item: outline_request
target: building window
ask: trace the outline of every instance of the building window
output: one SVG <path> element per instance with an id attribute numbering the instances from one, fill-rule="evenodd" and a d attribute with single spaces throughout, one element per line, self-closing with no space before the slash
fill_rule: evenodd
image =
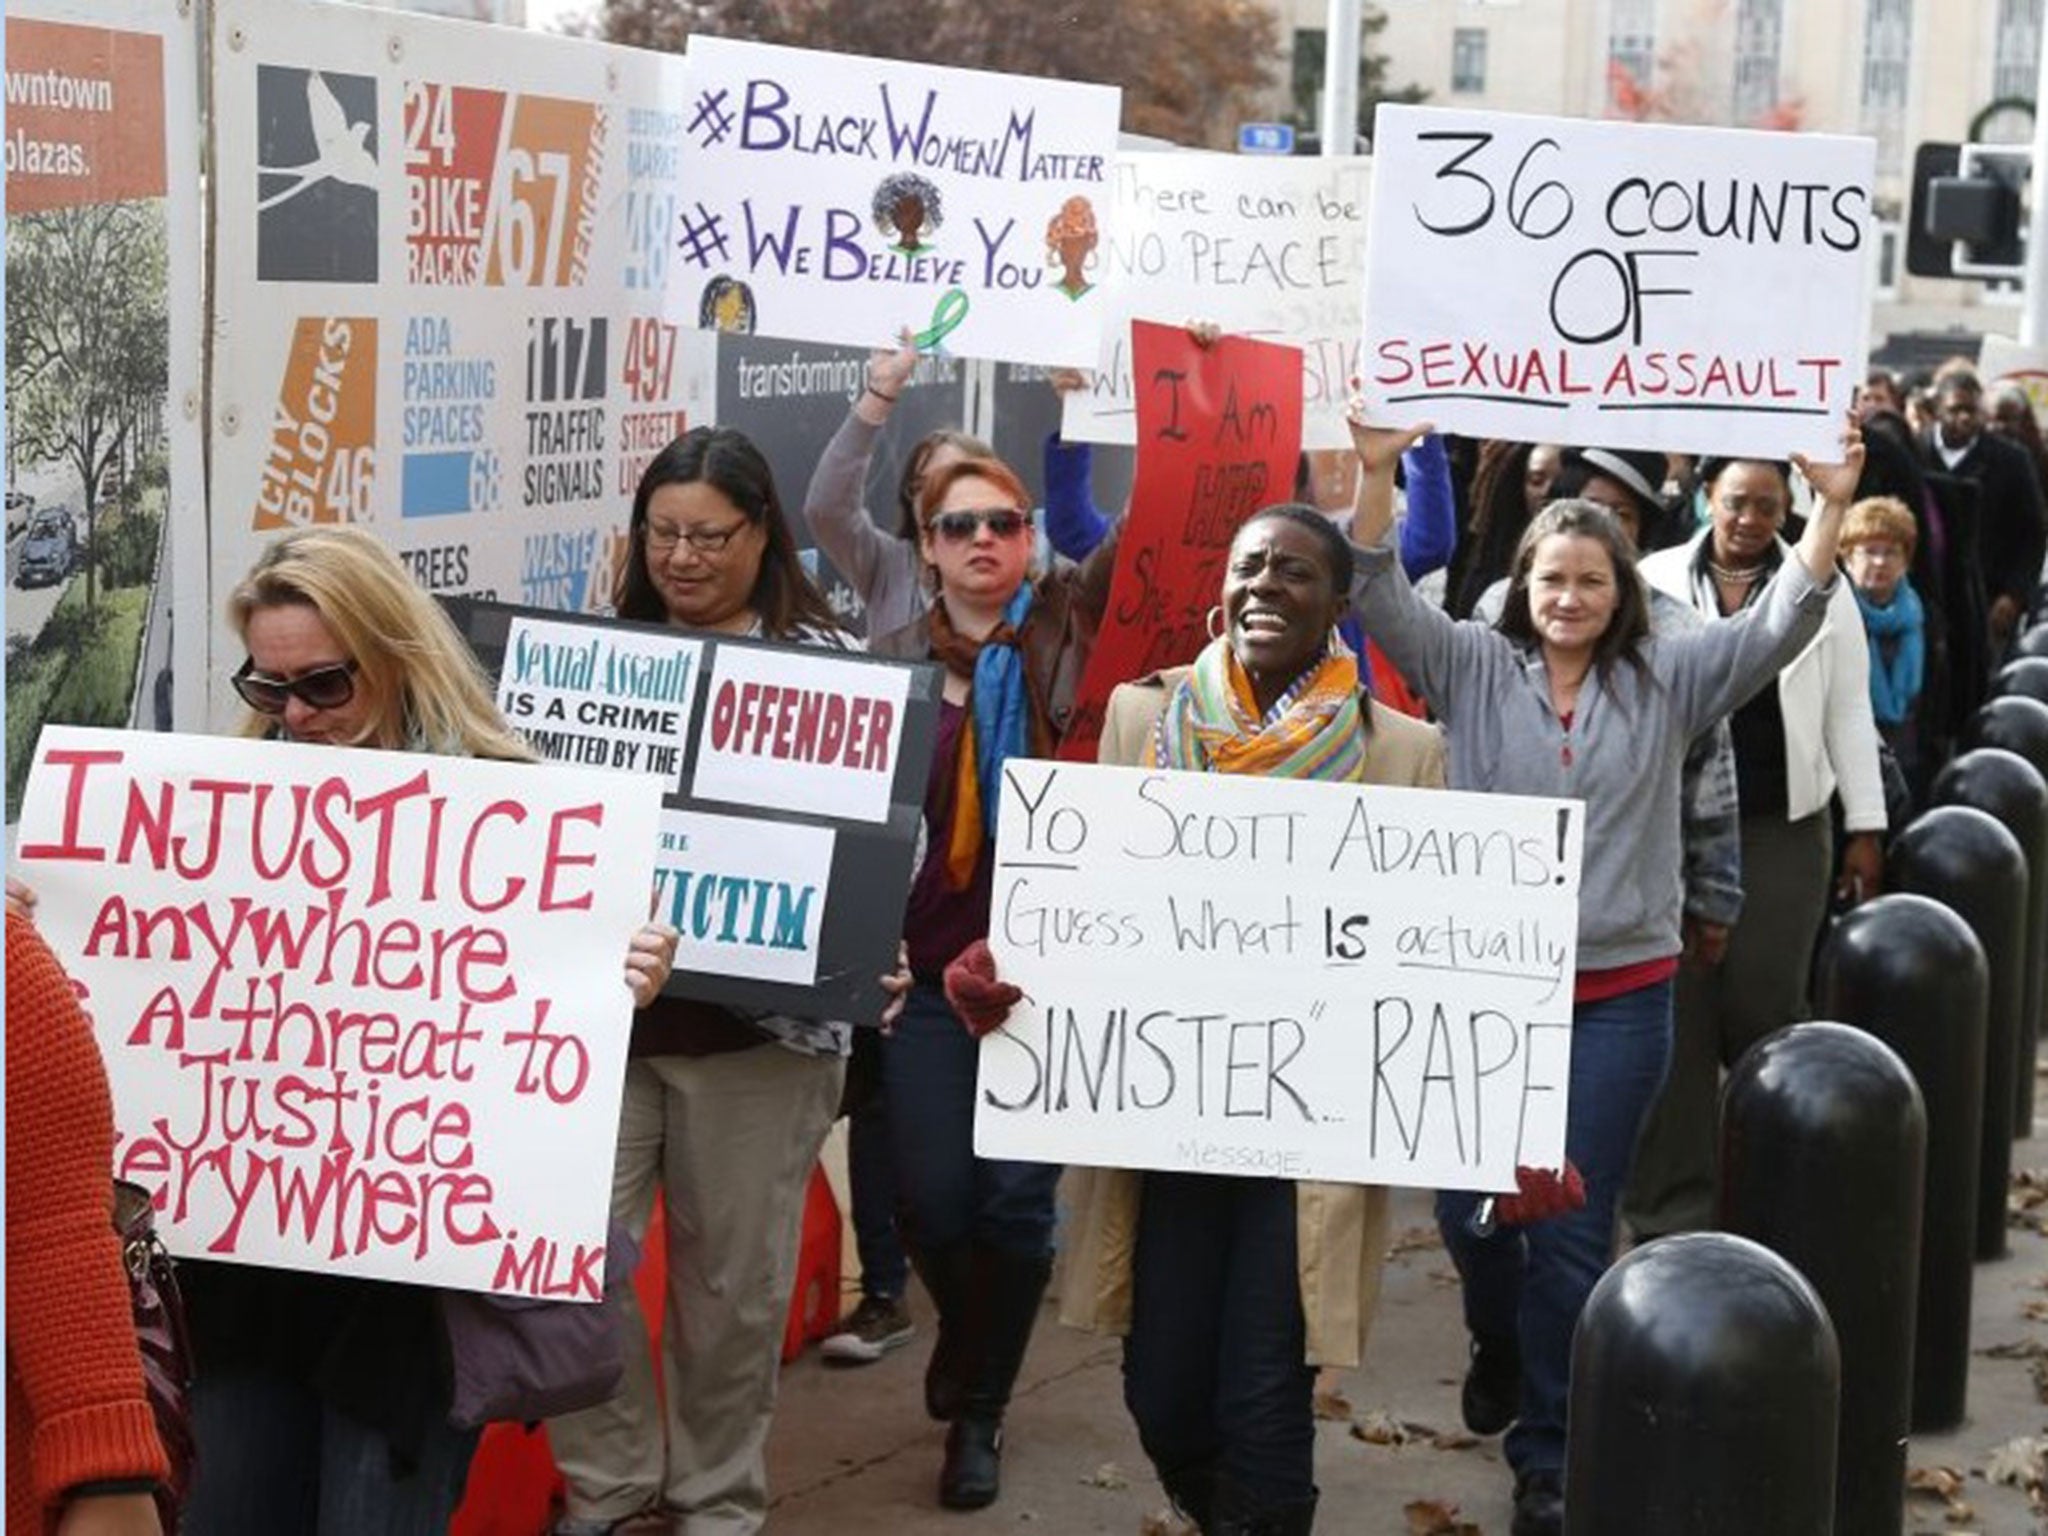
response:
<path id="1" fill-rule="evenodd" d="M 1877 139 L 1879 172 L 1898 172 L 1903 161 L 1912 23 L 1911 0 L 1866 0 L 1864 54 L 1861 97 L 1862 128 Z"/>
<path id="2" fill-rule="evenodd" d="M 1328 36 L 1324 29 L 1299 28 L 1294 33 L 1291 82 L 1295 122 L 1305 130 L 1315 130 L 1320 123 Z"/>
<path id="3" fill-rule="evenodd" d="M 1734 121 L 1739 124 L 1753 123 L 1765 118 L 1778 104 L 1783 0 L 1741 0 L 1737 13 L 1732 105 Z"/>
<path id="4" fill-rule="evenodd" d="M 1648 90 L 1653 83 L 1655 60 L 1655 0 L 1613 0 L 1608 53 L 1610 79 L 1623 74 L 1638 91 Z"/>
<path id="5" fill-rule="evenodd" d="M 1485 90 L 1487 34 L 1484 28 L 1458 28 L 1454 30 L 1451 78 L 1451 90 L 1455 93 L 1479 93 Z"/>
<path id="6" fill-rule="evenodd" d="M 2011 98 L 2033 99 L 2039 72 L 2042 12 L 2042 0 L 1999 0 L 1995 45 L 1992 99 Z"/>
<path id="7" fill-rule="evenodd" d="M 1894 219 L 1875 218 L 1872 222 L 1874 268 L 1874 299 L 1880 301 L 1894 301 L 1898 298 L 1900 277 L 1903 271 L 1904 233 L 1902 225 Z"/>

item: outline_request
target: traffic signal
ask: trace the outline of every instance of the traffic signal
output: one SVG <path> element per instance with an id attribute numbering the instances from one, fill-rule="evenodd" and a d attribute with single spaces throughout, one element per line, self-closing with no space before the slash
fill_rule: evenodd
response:
<path id="1" fill-rule="evenodd" d="M 2000 278 L 2018 276 L 2024 261 L 2023 195 L 2030 168 L 2031 150 L 2026 146 L 1926 142 L 1916 148 L 1906 248 L 1906 270 L 1918 276 Z"/>

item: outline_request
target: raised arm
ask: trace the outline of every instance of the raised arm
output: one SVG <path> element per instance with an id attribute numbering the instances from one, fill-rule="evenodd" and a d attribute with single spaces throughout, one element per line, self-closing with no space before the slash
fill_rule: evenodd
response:
<path id="1" fill-rule="evenodd" d="M 877 350 L 870 358 L 865 386 L 817 463 L 805 497 L 803 516 L 816 543 L 853 586 L 865 604 L 871 602 L 880 584 L 884 562 L 902 559 L 903 538 L 879 526 L 862 503 L 875 441 L 914 369 L 917 355 L 906 337 L 903 345 L 893 351 Z"/>
<path id="2" fill-rule="evenodd" d="M 1447 453 L 1442 437 L 1432 432 L 1422 438 L 1402 456 L 1406 482 L 1407 512 L 1400 529 L 1400 558 L 1402 567 L 1412 582 L 1448 564 L 1456 544 L 1456 501 Z"/>
<path id="3" fill-rule="evenodd" d="M 1815 585 L 1826 586 L 1834 580 L 1841 524 L 1849 506 L 1853 503 L 1866 455 L 1862 435 L 1851 418 L 1842 435 L 1843 455 L 1837 463 L 1817 464 L 1796 453 L 1790 459 L 1815 493 L 1814 509 L 1796 551 Z"/>

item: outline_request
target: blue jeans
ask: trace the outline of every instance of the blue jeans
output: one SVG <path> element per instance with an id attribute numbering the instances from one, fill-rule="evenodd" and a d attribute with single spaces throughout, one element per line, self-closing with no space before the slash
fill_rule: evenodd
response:
<path id="1" fill-rule="evenodd" d="M 425 1433 L 418 1466 L 399 1476 L 386 1435 L 325 1404 L 315 1390 L 280 1373 L 235 1365 L 208 1370 L 202 1365 L 191 1396 L 198 1469 L 181 1527 L 188 1536 L 443 1536 L 461 1499 L 480 1432 L 453 1428 L 444 1418 L 434 1418 Z"/>
<path id="2" fill-rule="evenodd" d="M 1487 1238 L 1474 1237 L 1467 1224 L 1482 1195 L 1443 1191 L 1435 1203 L 1439 1227 L 1463 1281 L 1465 1321 L 1472 1334 L 1519 1341 L 1522 1372 L 1520 1415 L 1504 1442 L 1505 1457 L 1517 1473 L 1563 1470 L 1572 1339 L 1583 1304 L 1613 1258 L 1618 1202 L 1630 1174 L 1637 1134 L 1663 1080 L 1671 1049 L 1673 986 L 1669 980 L 1574 1009 L 1566 1151 L 1584 1179 L 1587 1199 L 1582 1210 L 1522 1227 L 1498 1227 Z"/>
<path id="3" fill-rule="evenodd" d="M 898 1189 L 887 1102 L 879 1082 L 879 1059 L 884 1043 L 878 1030 L 855 1030 L 849 1076 L 865 1068 L 875 1089 L 858 1096 L 848 1115 L 848 1170 L 851 1189 L 851 1214 L 861 1272 L 863 1296 L 892 1299 L 902 1296 L 906 1285 L 908 1265 L 897 1230 Z"/>
<path id="4" fill-rule="evenodd" d="M 1148 1458 L 1166 1481 L 1194 1468 L 1212 1467 L 1245 1492 L 1255 1509 L 1290 1505 L 1314 1496 L 1314 1369 L 1305 1363 L 1306 1338 L 1298 1269 L 1296 1191 L 1292 1181 L 1184 1173 L 1145 1173 L 1134 1261 L 1132 1317 L 1123 1358 L 1124 1395 Z"/>
<path id="5" fill-rule="evenodd" d="M 901 1019 L 883 1045 L 883 1085 L 908 1238 L 926 1253 L 973 1240 L 1002 1252 L 1034 1256 L 1051 1251 L 1060 1165 L 977 1158 L 972 1150 L 976 1079 L 980 1047 L 948 1005 L 939 987 L 921 982 L 913 988 Z"/>

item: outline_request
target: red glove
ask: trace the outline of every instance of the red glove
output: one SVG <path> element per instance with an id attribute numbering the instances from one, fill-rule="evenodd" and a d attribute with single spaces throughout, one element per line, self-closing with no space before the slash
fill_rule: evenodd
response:
<path id="1" fill-rule="evenodd" d="M 1019 986 L 999 980 L 996 961 L 985 939 L 978 939 L 965 948 L 943 971 L 943 993 L 970 1034 L 978 1039 L 1002 1025 L 1011 1010 L 1024 996 Z"/>
<path id="2" fill-rule="evenodd" d="M 1521 1166 L 1516 1167 L 1517 1193 L 1496 1197 L 1493 1220 L 1499 1225 L 1524 1225 L 1577 1211 L 1585 1206 L 1586 1194 L 1582 1176 L 1574 1164 L 1567 1158 L 1561 1171 Z"/>

